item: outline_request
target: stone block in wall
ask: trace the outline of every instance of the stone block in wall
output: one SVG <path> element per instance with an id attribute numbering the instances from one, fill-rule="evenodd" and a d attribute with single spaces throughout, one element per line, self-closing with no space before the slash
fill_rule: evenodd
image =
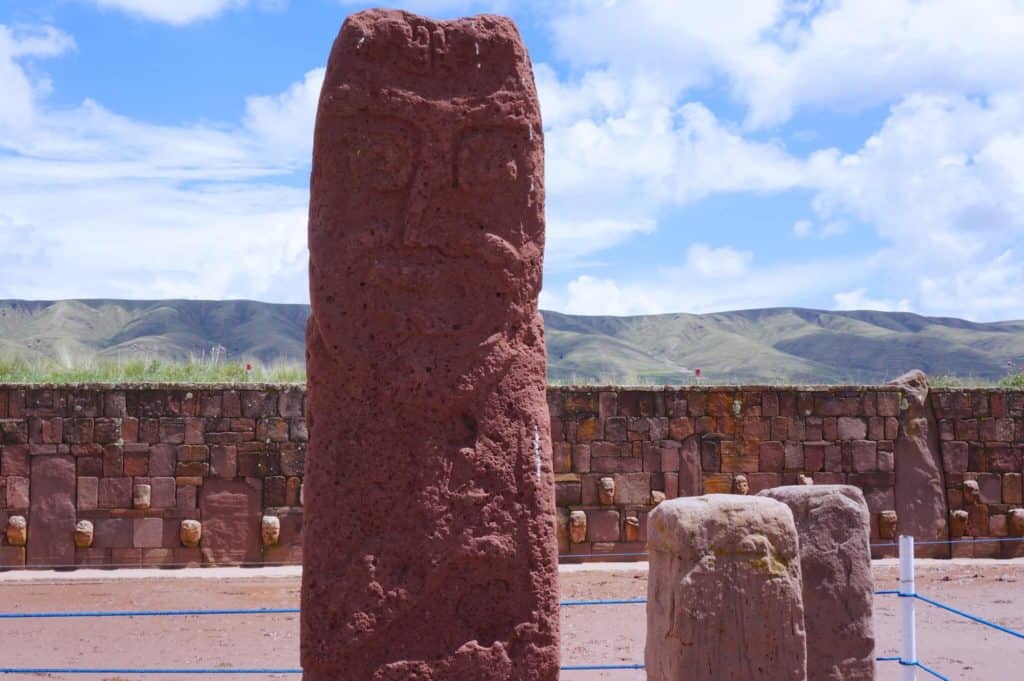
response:
<path id="1" fill-rule="evenodd" d="M 132 567 L 140 567 L 141 563 L 142 549 L 127 547 L 115 548 L 110 549 L 110 563 L 115 566 Z"/>
<path id="2" fill-rule="evenodd" d="M 618 414 L 622 416 L 643 417 L 664 415 L 656 413 L 654 395 L 651 391 L 645 390 L 620 390 L 618 393 Z"/>
<path id="3" fill-rule="evenodd" d="M 229 430 L 238 433 L 244 433 L 248 439 L 253 439 L 255 435 L 256 424 L 257 420 L 253 418 L 240 417 L 242 418 L 232 418 L 229 423 Z"/>
<path id="4" fill-rule="evenodd" d="M 572 445 L 572 472 L 577 473 L 586 473 L 591 471 L 591 444 L 578 443 Z"/>
<path id="5" fill-rule="evenodd" d="M 784 460 L 784 468 L 788 470 L 802 470 L 805 462 L 804 443 L 789 441 L 784 444 L 783 448 Z"/>
<path id="6" fill-rule="evenodd" d="M 955 425 L 955 433 L 958 440 L 975 441 L 979 439 L 979 431 L 977 419 L 957 419 Z"/>
<path id="7" fill-rule="evenodd" d="M 552 464 L 554 473 L 569 473 L 572 469 L 572 462 L 571 458 L 572 444 L 565 442 L 556 441 L 552 443 Z M 283 451 L 282 454 L 282 471 L 287 473 L 285 461 Z"/>
<path id="8" fill-rule="evenodd" d="M 1010 504 L 1020 504 L 1024 503 L 1024 497 L 1022 497 L 1022 474 L 1018 473 L 1005 473 L 1002 477 L 1002 497 L 1003 503 Z"/>
<path id="9" fill-rule="evenodd" d="M 248 418 L 260 418 L 277 415 L 278 410 L 278 396 L 277 392 L 244 390 L 240 395 L 242 416 Z"/>
<path id="10" fill-rule="evenodd" d="M 620 540 L 620 513 L 616 510 L 590 510 L 586 511 L 587 519 L 587 542 L 616 542 Z"/>
<path id="11" fill-rule="evenodd" d="M 15 511 L 22 511 L 29 509 L 30 497 L 30 478 L 19 476 L 8 476 L 6 479 L 6 508 Z"/>
<path id="12" fill-rule="evenodd" d="M 123 450 L 123 474 L 128 477 L 141 476 L 148 476 L 150 473 L 150 454 L 146 445 L 134 445 L 138 448 L 126 449 Z"/>
<path id="13" fill-rule="evenodd" d="M 123 447 L 116 445 L 105 445 L 102 456 L 103 462 L 103 475 L 107 477 L 123 476 L 124 472 L 124 466 Z"/>
<path id="14" fill-rule="evenodd" d="M 93 441 L 102 444 L 110 444 L 115 443 L 121 440 L 121 424 L 120 419 L 103 417 L 93 420 Z"/>
<path id="15" fill-rule="evenodd" d="M 157 444 L 160 440 L 160 423 L 159 418 L 151 417 L 144 417 L 139 418 L 138 431 L 138 441 L 142 443 L 151 444 Z"/>
<path id="16" fill-rule="evenodd" d="M 27 548 L 27 562 L 36 565 L 74 565 L 74 550 L 73 533 L 76 521 L 75 495 L 76 491 L 76 475 L 74 458 L 66 455 L 34 456 L 31 465 L 31 485 L 33 493 L 30 505 L 28 534 L 30 538 Z"/>
<path id="17" fill-rule="evenodd" d="M 262 515 L 262 485 L 260 480 L 231 480 L 209 479 L 203 486 L 199 501 L 203 523 L 203 533 L 202 552 L 207 562 L 218 564 L 257 563 L 261 558 L 260 520 Z"/>
<path id="18" fill-rule="evenodd" d="M 21 419 L 0 419 L 0 444 L 6 445 L 21 444 L 27 444 L 29 440 L 28 425 L 26 421 Z"/>
<path id="19" fill-rule="evenodd" d="M 1022 453 L 1020 449 L 1003 443 L 992 443 L 987 447 L 988 459 L 988 471 L 996 473 L 1013 473 L 1022 471 L 1021 462 L 1021 457 Z"/>
<path id="20" fill-rule="evenodd" d="M 744 442 L 732 440 L 722 440 L 721 445 L 721 469 L 723 473 L 753 472 L 758 470 L 758 459 L 756 451 L 746 447 Z"/>
<path id="21" fill-rule="evenodd" d="M 959 441 L 943 441 L 941 444 L 941 450 L 944 469 L 946 473 L 961 473 L 966 472 L 968 463 L 968 443 Z"/>
<path id="22" fill-rule="evenodd" d="M 617 474 L 613 476 L 615 483 L 615 505 L 631 506 L 646 505 L 650 503 L 651 492 L 650 475 L 644 472 L 636 473 Z"/>
<path id="23" fill-rule="evenodd" d="M 132 508 L 132 479 L 128 477 L 114 477 L 112 478 L 100 478 L 98 485 L 98 508 L 105 509 Z"/>
<path id="24" fill-rule="evenodd" d="M 846 441 L 853 440 L 865 440 L 868 436 L 868 424 L 863 418 L 851 417 L 839 417 L 837 420 L 837 429 L 838 439 Z"/>
<path id="25" fill-rule="evenodd" d="M 733 485 L 733 477 L 731 474 L 713 473 L 712 474 L 704 473 L 702 482 L 704 494 L 731 493 Z"/>
<path id="26" fill-rule="evenodd" d="M 164 417 L 159 420 L 159 431 L 158 438 L 160 443 L 177 445 L 185 443 L 185 419 L 180 417 Z"/>
<path id="27" fill-rule="evenodd" d="M 771 420 L 765 417 L 753 416 L 745 416 L 742 421 L 742 435 L 744 440 L 763 441 L 771 439 Z"/>
<path id="28" fill-rule="evenodd" d="M 0 445 L 0 475 L 9 476 L 29 476 L 29 447 L 26 445 Z"/>
<path id="29" fill-rule="evenodd" d="M 822 439 L 829 441 L 834 441 L 839 439 L 838 422 L 838 417 L 826 417 L 822 419 Z"/>
<path id="30" fill-rule="evenodd" d="M 168 509 L 175 508 L 177 504 L 176 491 L 177 485 L 174 477 L 161 476 L 151 478 L 151 507 L 154 509 Z"/>
<path id="31" fill-rule="evenodd" d="M 855 440 L 849 443 L 851 454 L 852 470 L 859 473 L 873 471 L 877 469 L 877 446 L 876 442 L 867 440 Z"/>
<path id="32" fill-rule="evenodd" d="M 965 475 L 965 480 L 973 480 L 977 481 L 980 492 L 980 501 L 984 504 L 997 504 L 1002 503 L 1002 489 L 1001 476 L 989 473 L 969 473 Z"/>
<path id="33" fill-rule="evenodd" d="M 556 505 L 560 507 L 579 505 L 583 503 L 582 498 L 582 483 L 580 479 L 571 479 L 570 476 L 557 476 L 555 485 L 556 499 Z"/>
<path id="34" fill-rule="evenodd" d="M 163 529 L 164 519 L 156 517 L 151 517 L 147 518 L 135 518 L 133 521 L 133 548 L 161 548 L 163 541 Z"/>
<path id="35" fill-rule="evenodd" d="M 893 451 L 882 451 L 878 451 L 877 466 L 878 470 L 883 471 L 895 471 L 895 456 Z"/>
<path id="36" fill-rule="evenodd" d="M 749 494 L 754 495 L 761 491 L 778 487 L 782 485 L 782 474 L 778 472 L 759 472 L 747 475 L 749 487 Z"/>
<path id="37" fill-rule="evenodd" d="M 88 457 L 76 457 L 76 468 L 78 476 L 93 477 L 99 477 L 103 475 L 103 456 L 90 456 Z"/>
<path id="38" fill-rule="evenodd" d="M 304 418 L 294 418 L 290 420 L 290 439 L 297 442 L 304 442 L 308 441 L 308 432 L 307 423 Z M 556 423 L 552 421 L 552 433 L 553 439 L 557 434 L 557 429 L 560 425 L 560 420 Z M 557 439 L 564 439 L 560 437 Z"/>
<path id="39" fill-rule="evenodd" d="M 88 476 L 79 476 L 77 479 L 76 504 L 79 511 L 91 511 L 98 509 L 98 500 L 99 478 Z"/>
<path id="40" fill-rule="evenodd" d="M 829 446 L 835 447 L 835 445 L 815 445 L 805 443 L 803 448 L 804 456 L 804 462 L 802 470 L 811 473 L 823 470 L 825 463 L 825 452 Z"/>
<path id="41" fill-rule="evenodd" d="M 94 521 L 94 533 L 93 548 L 124 548 L 131 547 L 133 543 L 133 520 L 129 518 L 101 518 Z"/>
<path id="42" fill-rule="evenodd" d="M 0 568 L 23 567 L 25 564 L 25 547 L 15 546 L 0 545 Z"/>
<path id="43" fill-rule="evenodd" d="M 625 456 L 607 456 L 605 457 L 595 457 L 591 459 L 591 471 L 597 473 L 638 473 L 642 471 L 642 459 Z"/>

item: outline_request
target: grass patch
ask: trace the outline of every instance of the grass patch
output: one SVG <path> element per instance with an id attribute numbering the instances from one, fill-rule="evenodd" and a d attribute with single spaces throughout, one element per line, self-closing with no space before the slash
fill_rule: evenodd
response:
<path id="1" fill-rule="evenodd" d="M 186 361 L 175 361 L 151 358 L 137 358 L 125 360 L 85 359 L 66 364 L 48 359 L 25 360 L 24 358 L 0 358 L 0 383 L 248 383 L 305 383 L 305 366 L 299 363 L 286 361 L 263 363 L 256 360 L 223 361 L 219 362 L 193 358 Z"/>

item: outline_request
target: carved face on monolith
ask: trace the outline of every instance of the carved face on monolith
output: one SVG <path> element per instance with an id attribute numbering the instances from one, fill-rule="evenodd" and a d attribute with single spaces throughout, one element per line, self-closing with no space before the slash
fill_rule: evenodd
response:
<path id="1" fill-rule="evenodd" d="M 512 21 L 488 15 L 442 23 L 398 11 L 370 10 L 349 17 L 334 44 L 319 104 L 314 145 L 309 231 L 312 316 L 307 329 L 310 441 L 305 487 L 302 659 L 305 680 L 427 681 L 493 679 L 554 681 L 558 675 L 557 551 L 542 322 L 537 309 L 543 253 L 543 151 L 541 122 L 529 58 Z"/>

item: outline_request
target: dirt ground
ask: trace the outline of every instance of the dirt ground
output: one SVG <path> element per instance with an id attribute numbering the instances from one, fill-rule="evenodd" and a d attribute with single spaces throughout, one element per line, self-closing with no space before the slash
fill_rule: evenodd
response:
<path id="1" fill-rule="evenodd" d="M 297 614 L 248 616 L 195 616 L 83 619 L 0 619 L 0 667 L 77 667 L 104 668 L 205 667 L 209 668 L 254 667 L 290 668 L 298 666 L 298 618 Z M 0 573 L 0 612 L 150 609 L 273 608 L 298 606 L 299 572 L 294 568 L 48 573 L 16 572 Z M 1024 642 L 919 602 L 918 609 L 919 659 L 951 679 L 982 679 L 997 681 L 1022 678 Z M 918 561 L 918 591 L 923 594 L 1017 630 L 1024 630 L 1024 561 Z M 563 664 L 642 663 L 645 622 L 644 605 L 563 607 Z M 646 597 L 646 564 L 564 567 L 560 577 L 563 600 Z M 896 655 L 899 638 L 898 598 L 878 595 L 875 602 L 877 654 Z M 110 674 L 8 674 L 5 679 L 67 678 L 88 681 L 174 681 L 197 676 Z M 563 672 L 563 680 L 639 681 L 645 678 L 643 671 Z M 894 561 L 877 561 L 874 569 L 877 589 L 896 589 L 898 572 Z M 878 681 L 899 680 L 898 664 L 879 663 Z M 296 679 L 297 675 L 218 675 L 217 679 Z"/>

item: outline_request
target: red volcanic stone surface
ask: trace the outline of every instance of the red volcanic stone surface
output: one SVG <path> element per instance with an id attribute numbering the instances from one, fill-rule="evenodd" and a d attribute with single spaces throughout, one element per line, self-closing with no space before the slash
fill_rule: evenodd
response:
<path id="1" fill-rule="evenodd" d="M 785 503 L 792 512 L 799 539 L 805 626 L 807 645 L 807 679 L 812 680 L 875 681 L 875 650 L 873 608 L 873 584 L 869 543 L 870 515 L 863 493 L 856 487 L 845 485 L 819 485 L 778 487 L 761 491 L 759 495 Z"/>
<path id="2" fill-rule="evenodd" d="M 557 680 L 558 676 L 557 544 L 542 322 L 537 310 L 544 237 L 542 128 L 530 61 L 513 22 L 493 15 L 440 23 L 403 12 L 372 10 L 349 17 L 334 44 L 320 100 L 315 134 L 309 230 L 312 316 L 307 329 L 310 445 L 306 470 L 301 654 L 305 681 Z"/>
<path id="3" fill-rule="evenodd" d="M 234 480 L 207 479 L 201 488 L 199 506 L 203 521 L 201 549 L 206 562 L 217 564 L 240 564 L 257 563 L 261 561 L 260 521 L 262 513 L 262 486 L 258 479 Z M 182 488 L 178 493 L 179 499 L 186 488 Z"/>
<path id="4" fill-rule="evenodd" d="M 895 444 L 895 501 L 899 533 L 914 536 L 920 541 L 941 541 L 949 539 L 948 516 L 948 504 L 945 489 L 938 429 L 934 413 L 929 407 L 929 386 L 927 378 L 922 371 L 912 371 L 891 382 L 904 391 L 905 409 L 901 410 L 898 435 Z M 949 546 L 944 544 L 917 545 L 914 552 L 919 556 L 942 558 L 950 555 Z"/>
<path id="5" fill-rule="evenodd" d="M 76 522 L 75 494 L 76 490 L 76 471 L 74 459 L 70 456 L 60 455 L 33 456 L 31 464 L 32 490 L 28 532 L 27 558 L 30 565 L 73 565 L 75 561 L 74 530 Z"/>

